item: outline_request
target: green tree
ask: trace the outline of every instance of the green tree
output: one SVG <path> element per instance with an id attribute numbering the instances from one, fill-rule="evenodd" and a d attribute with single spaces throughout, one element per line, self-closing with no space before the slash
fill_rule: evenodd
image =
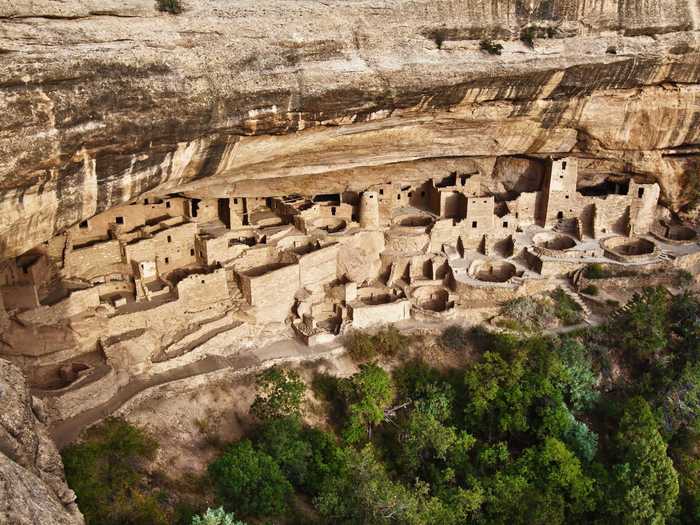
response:
<path id="1" fill-rule="evenodd" d="M 316 495 L 329 477 L 339 475 L 343 467 L 345 458 L 333 435 L 320 430 L 304 426 L 298 418 L 288 417 L 268 421 L 260 428 L 256 435 L 256 443 L 259 448 L 271 456 L 280 467 L 285 475 L 295 487 L 310 495 Z"/>
<path id="2" fill-rule="evenodd" d="M 257 394 L 250 411 L 252 415 L 262 421 L 282 417 L 300 415 L 302 402 L 306 388 L 305 384 L 296 371 L 275 367 L 271 367 L 260 373 L 256 379 Z"/>
<path id="3" fill-rule="evenodd" d="M 144 431 L 119 418 L 110 418 L 87 431 L 82 442 L 65 448 L 62 453 L 66 477 L 69 485 L 76 493 L 78 503 L 88 525 L 156 525 L 168 523 L 165 511 L 154 496 L 144 490 L 146 478 L 144 471 L 145 465 L 153 459 L 158 448 L 158 443 Z"/>
<path id="4" fill-rule="evenodd" d="M 645 288 L 641 294 L 637 293 L 618 314 L 612 327 L 612 334 L 616 334 L 622 349 L 628 352 L 631 357 L 640 363 L 647 363 L 653 360 L 668 344 L 668 332 L 669 323 L 668 314 L 669 306 L 668 293 L 661 287 Z"/>
<path id="5" fill-rule="evenodd" d="M 350 443 L 357 443 L 367 437 L 371 437 L 372 428 L 384 420 L 384 411 L 394 398 L 394 387 L 389 374 L 376 364 L 364 364 L 360 366 L 360 371 L 342 382 L 340 386 L 346 402 L 348 421 L 344 433 L 345 439 Z"/>
<path id="6" fill-rule="evenodd" d="M 293 488 L 276 462 L 266 453 L 255 449 L 249 440 L 244 440 L 229 446 L 222 456 L 209 465 L 208 471 L 223 502 L 227 505 L 237 509 L 246 516 L 273 516 L 283 514 L 287 508 Z"/>
<path id="7" fill-rule="evenodd" d="M 545 524 L 560 524 L 578 521 L 595 507 L 594 492 L 594 481 L 585 474 L 578 459 L 562 442 L 554 438 L 548 438 L 540 445 L 526 449 L 518 459 L 484 480 L 487 497 L 484 510 L 484 523 Z"/>
<path id="8" fill-rule="evenodd" d="M 207 509 L 205 513 L 193 517 L 191 525 L 246 525 L 245 523 L 236 519 L 234 514 L 225 512 L 222 506 L 216 509 Z"/>
<path id="9" fill-rule="evenodd" d="M 679 492 L 679 480 L 671 460 L 667 454 L 667 446 L 658 430 L 657 423 L 647 402 L 639 396 L 628 401 L 615 441 L 618 462 L 613 468 L 613 481 L 610 493 L 614 498 L 610 501 L 611 505 L 610 512 L 624 524 L 646 524 L 663 525 L 672 514 Z"/>

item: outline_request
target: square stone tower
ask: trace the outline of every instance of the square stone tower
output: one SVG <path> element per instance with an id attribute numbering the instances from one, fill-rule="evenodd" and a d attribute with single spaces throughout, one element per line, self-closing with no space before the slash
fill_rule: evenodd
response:
<path id="1" fill-rule="evenodd" d="M 577 186 L 577 159 L 573 157 L 569 157 L 550 161 L 550 168 L 546 177 L 543 192 L 542 206 L 539 214 L 541 226 L 552 227 L 560 220 L 574 218 L 579 214 L 579 207 L 576 190 Z"/>

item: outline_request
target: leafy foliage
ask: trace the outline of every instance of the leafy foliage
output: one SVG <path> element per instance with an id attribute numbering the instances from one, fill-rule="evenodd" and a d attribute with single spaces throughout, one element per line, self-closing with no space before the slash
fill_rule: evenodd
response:
<path id="1" fill-rule="evenodd" d="M 443 330 L 440 338 L 440 342 L 444 348 L 455 351 L 463 351 L 468 347 L 469 341 L 469 331 L 462 326 L 454 324 L 447 327 Z"/>
<path id="2" fill-rule="evenodd" d="M 81 443 L 67 447 L 62 454 L 67 481 L 76 494 L 78 503 L 88 525 L 135 524 L 168 524 L 166 514 L 155 497 L 143 485 L 144 477 L 140 469 L 155 456 L 158 446 L 157 442 L 142 430 L 121 419 L 110 418 L 89 430 Z"/>
<path id="3" fill-rule="evenodd" d="M 495 43 L 489 39 L 484 39 L 480 41 L 480 49 L 485 52 L 492 55 L 501 55 L 503 47 L 500 43 Z"/>
<path id="4" fill-rule="evenodd" d="M 373 334 L 368 332 L 356 330 L 350 333 L 347 337 L 345 343 L 351 357 L 357 362 L 366 362 L 374 359 L 380 356 L 391 357 L 395 356 L 401 351 L 408 347 L 409 338 L 400 332 L 395 327 L 390 325 Z"/>
<path id="5" fill-rule="evenodd" d="M 222 500 L 226 505 L 237 509 L 245 515 L 275 516 L 285 513 L 293 489 L 291 484 L 284 475 L 279 465 L 266 453 L 255 449 L 249 440 L 243 440 L 228 447 L 222 456 L 209 465 L 209 473 Z"/>
<path id="6" fill-rule="evenodd" d="M 256 385 L 258 393 L 251 407 L 251 414 L 260 420 L 264 420 L 300 414 L 301 406 L 306 388 L 305 384 L 296 371 L 273 367 L 265 370 L 257 376 Z"/>
<path id="7" fill-rule="evenodd" d="M 181 0 L 157 0 L 157 5 L 159 11 L 177 15 L 181 13 L 185 10 L 182 5 Z"/>
<path id="8" fill-rule="evenodd" d="M 191 525 L 246 525 L 245 523 L 236 519 L 234 514 L 225 512 L 222 506 L 216 509 L 207 509 L 205 513 L 193 517 Z"/>
<path id="9" fill-rule="evenodd" d="M 562 321 L 564 325 L 568 326 L 580 323 L 583 319 L 581 306 L 576 302 L 561 288 L 557 288 L 552 293 L 552 297 L 555 303 L 555 314 L 558 319 Z"/>
<path id="10" fill-rule="evenodd" d="M 374 364 L 365 364 L 360 366 L 360 371 L 350 378 L 341 383 L 341 390 L 345 399 L 348 421 L 344 434 L 345 439 L 351 443 L 358 443 L 367 437 L 371 437 L 372 428 L 382 422 L 384 418 L 384 409 L 388 407 L 394 396 L 394 387 L 390 377 L 383 369 Z"/>
<path id="11" fill-rule="evenodd" d="M 666 453 L 667 446 L 659 432 L 649 405 L 644 399 L 637 397 L 629 401 L 624 413 L 616 439 L 617 458 L 618 462 L 613 468 L 613 481 L 611 489 L 616 496 L 611 513 L 618 516 L 621 523 L 629 524 L 646 523 L 664 523 L 672 514 L 679 491 L 678 476 L 671 460 Z"/>

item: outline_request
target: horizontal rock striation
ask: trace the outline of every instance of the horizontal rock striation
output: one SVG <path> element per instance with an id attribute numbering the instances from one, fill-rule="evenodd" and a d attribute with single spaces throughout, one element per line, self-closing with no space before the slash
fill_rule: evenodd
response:
<path id="1" fill-rule="evenodd" d="M 0 1 L 0 258 L 18 255 L 79 221 L 149 191 L 269 194 L 350 188 L 364 177 L 386 178 L 453 162 L 470 162 L 508 188 L 495 157 L 572 153 L 589 160 L 589 169 L 657 178 L 663 188 L 665 202 L 677 211 L 687 204 L 700 167 L 700 7 L 697 0 L 413 0 L 315 0 L 184 0 L 185 12 L 176 16 L 156 11 L 153 1 Z M 496 38 L 505 46 L 501 56 L 485 54 L 478 46 L 481 38 Z M 533 50 L 519 40 L 523 30 L 532 25 L 537 36 Z"/>

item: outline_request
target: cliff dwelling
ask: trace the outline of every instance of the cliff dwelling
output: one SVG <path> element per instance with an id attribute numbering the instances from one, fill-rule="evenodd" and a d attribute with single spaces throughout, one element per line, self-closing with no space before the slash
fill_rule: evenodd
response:
<path id="1" fill-rule="evenodd" d="M 0 270 L 0 316 L 3 326 L 2 356 L 18 359 L 17 349 L 31 347 L 32 353 L 21 358 L 34 385 L 50 403 L 59 420 L 100 402 L 96 392 L 113 392 L 141 373 L 172 370 L 197 360 L 210 340 L 228 345 L 250 327 L 289 327 L 305 345 L 323 345 L 352 330 L 414 319 L 455 319 L 471 308 L 547 290 L 559 280 L 594 263 L 628 268 L 691 267 L 700 256 L 697 234 L 691 226 L 672 222 L 659 206 L 660 187 L 655 183 L 601 184 L 585 191 L 578 190 L 578 158 L 541 159 L 545 174 L 539 191 L 503 196 L 489 193 L 480 173 L 451 173 L 401 182 L 401 172 L 390 181 L 370 184 L 364 189 L 319 195 L 169 194 L 144 197 L 89 218 L 26 253 L 4 262 Z"/>

